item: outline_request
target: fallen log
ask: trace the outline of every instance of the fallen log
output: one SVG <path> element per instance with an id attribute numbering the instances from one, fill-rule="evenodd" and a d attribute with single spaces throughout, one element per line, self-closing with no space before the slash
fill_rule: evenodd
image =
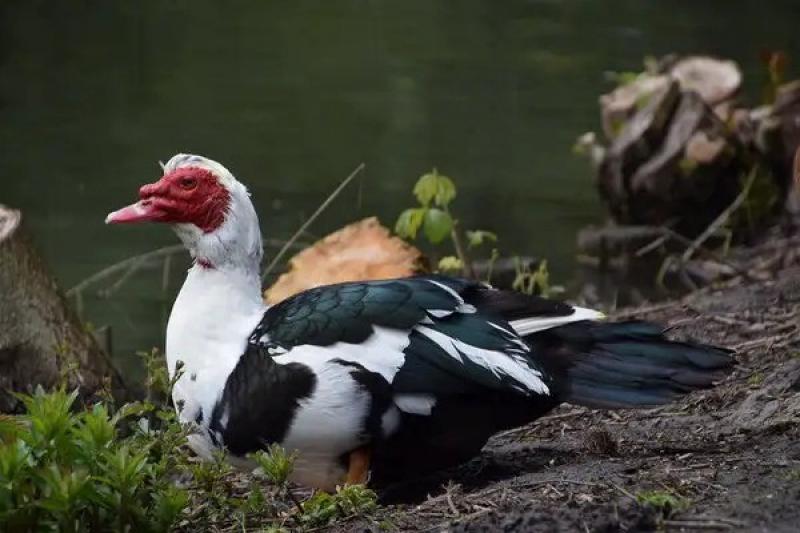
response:
<path id="1" fill-rule="evenodd" d="M 86 397 L 106 389 L 117 397 L 125 397 L 125 388 L 121 378 L 112 365 L 109 356 L 101 349 L 93 336 L 80 321 L 69 305 L 23 227 L 21 212 L 0 204 L 0 412 L 15 411 L 20 405 L 13 392 L 31 392 L 38 386 L 49 388 L 64 383 L 71 389 L 78 389 Z"/>

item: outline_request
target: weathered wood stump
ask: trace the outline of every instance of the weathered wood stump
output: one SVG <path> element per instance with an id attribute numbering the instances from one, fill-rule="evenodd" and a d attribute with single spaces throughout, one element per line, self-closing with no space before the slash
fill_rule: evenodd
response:
<path id="1" fill-rule="evenodd" d="M 122 380 L 111 364 L 109 357 L 98 345 L 70 307 L 24 229 L 21 212 L 0 204 L 0 411 L 9 412 L 18 408 L 18 401 L 11 392 L 30 392 L 38 385 L 48 388 L 64 382 L 71 388 L 77 388 L 86 396 L 105 388 L 119 396 L 125 395 Z"/>
<path id="2" fill-rule="evenodd" d="M 741 73 L 734 62 L 699 56 L 680 59 L 672 57 L 650 64 L 648 69 L 600 98 L 601 114 L 605 141 L 599 141 L 593 133 L 582 135 L 576 147 L 591 157 L 598 190 L 608 209 L 612 224 L 609 228 L 611 241 L 620 236 L 614 226 L 666 226 L 689 239 L 699 235 L 739 196 L 750 176 L 755 174 L 755 184 L 748 190 L 748 230 L 753 230 L 772 220 L 790 191 L 792 159 L 800 141 L 800 81 L 778 87 L 774 104 L 751 110 L 738 107 L 737 97 L 742 81 Z M 583 244 L 598 240 L 581 238 Z M 582 252 L 591 253 L 579 243 Z"/>
<path id="3" fill-rule="evenodd" d="M 668 224 L 683 235 L 694 235 L 703 230 L 735 197 L 740 188 L 741 175 L 745 165 L 741 143 L 724 121 L 732 113 L 730 104 L 741 86 L 741 74 L 735 63 L 700 56 L 661 61 L 653 71 L 644 73 L 600 98 L 604 131 L 609 145 L 595 169 L 598 188 L 615 222 L 625 225 L 658 226 Z"/>

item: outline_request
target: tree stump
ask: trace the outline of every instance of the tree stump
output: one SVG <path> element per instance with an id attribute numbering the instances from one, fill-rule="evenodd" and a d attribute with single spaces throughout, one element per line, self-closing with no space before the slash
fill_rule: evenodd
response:
<path id="1" fill-rule="evenodd" d="M 687 236 L 697 235 L 735 198 L 741 187 L 741 178 L 747 168 L 742 143 L 721 118 L 733 115 L 732 104 L 741 84 L 741 74 L 735 63 L 699 56 L 665 61 L 601 98 L 601 114 L 608 147 L 585 146 L 587 137 L 582 137 L 584 151 L 596 158 L 596 178 L 599 191 L 614 221 L 620 225 L 653 226 L 667 225 Z"/>
<path id="2" fill-rule="evenodd" d="M 121 378 L 111 364 L 109 357 L 98 345 L 91 333 L 87 330 L 70 307 L 24 229 L 21 212 L 0 204 L 0 412 L 16 411 L 20 404 L 11 392 L 31 392 L 38 384 L 47 389 L 64 382 L 71 388 L 78 388 L 83 395 L 88 396 L 105 388 L 119 396 L 124 396 L 125 391 Z"/>

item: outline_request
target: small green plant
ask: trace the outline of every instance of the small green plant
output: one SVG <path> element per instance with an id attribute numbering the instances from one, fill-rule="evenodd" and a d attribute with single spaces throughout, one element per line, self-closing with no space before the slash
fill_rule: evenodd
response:
<path id="1" fill-rule="evenodd" d="M 421 230 L 428 242 L 434 245 L 442 244 L 449 236 L 453 246 L 454 253 L 442 257 L 438 263 L 438 270 L 446 272 L 459 272 L 468 277 L 474 277 L 474 268 L 466 250 L 497 240 L 497 236 L 492 232 L 481 230 L 462 231 L 459 226 L 459 222 L 452 214 L 450 206 L 458 192 L 452 179 L 439 173 L 434 168 L 430 173 L 425 174 L 419 178 L 413 189 L 419 205 L 405 210 L 400 215 L 395 225 L 395 231 L 400 237 L 411 240 L 416 239 Z M 463 245 L 465 236 L 469 246 Z"/>
<path id="2" fill-rule="evenodd" d="M 456 195 L 456 189 L 453 181 L 448 176 L 440 175 L 436 169 L 420 177 L 412 190 L 420 205 L 403 211 L 397 221 L 395 228 L 396 233 L 405 238 L 415 239 L 421 228 L 431 244 L 438 244 L 450 235 L 455 223 L 449 211 L 449 205 Z"/>
<path id="3" fill-rule="evenodd" d="M 337 519 L 366 515 L 374 511 L 377 506 L 377 496 L 375 492 L 361 485 L 346 485 L 338 488 L 335 493 L 317 492 L 310 498 L 302 504 L 302 514 L 299 520 L 308 526 L 315 527 L 325 526 Z"/>
<path id="4" fill-rule="evenodd" d="M 515 262 L 516 276 L 512 285 L 513 289 L 528 295 L 539 295 L 548 297 L 565 292 L 562 286 L 551 285 L 547 261 L 545 260 L 540 261 L 536 270 L 532 270 L 526 265 L 521 262 L 519 258 L 515 258 Z"/>
<path id="5" fill-rule="evenodd" d="M 149 351 L 143 351 L 137 352 L 144 366 L 146 374 L 145 383 L 145 389 L 148 401 L 165 401 L 171 390 L 171 383 L 163 355 L 155 347 Z"/>
<path id="6" fill-rule="evenodd" d="M 664 516 L 668 516 L 675 512 L 683 510 L 687 508 L 690 502 L 684 498 L 667 491 L 657 491 L 655 490 L 642 492 L 636 495 L 637 502 L 642 505 L 648 505 L 661 512 Z"/>
<path id="7" fill-rule="evenodd" d="M 302 516 L 304 511 L 303 506 L 292 491 L 288 483 L 290 475 L 293 469 L 297 454 L 294 452 L 288 454 L 283 447 L 276 443 L 272 443 L 266 450 L 261 450 L 249 455 L 250 459 L 256 462 L 265 476 L 275 485 L 280 494 L 286 494 L 294 504 Z"/>
<path id="8" fill-rule="evenodd" d="M 296 458 L 296 453 L 289 454 L 278 444 L 274 443 L 269 446 L 267 450 L 262 450 L 250 455 L 250 458 L 255 461 L 269 480 L 277 486 L 282 487 L 286 485 L 294 465 Z"/>
<path id="9" fill-rule="evenodd" d="M 440 272 L 457 273 L 462 272 L 464 268 L 464 264 L 462 260 L 457 257 L 453 256 L 445 256 L 440 259 L 438 263 L 437 267 Z"/>
<path id="10" fill-rule="evenodd" d="M 104 404 L 98 404 L 84 411 L 72 411 L 78 394 L 65 392 L 63 388 L 51 393 L 39 389 L 32 395 L 19 395 L 26 409 L 26 414 L 15 419 L 6 416 L 0 425 L 0 524 L 5 530 L 22 531 L 49 529 L 63 531 L 116 530 L 165 531 L 174 523 L 189 501 L 186 491 L 171 485 L 165 475 L 163 464 L 151 455 L 151 448 L 140 443 L 135 437 L 120 437 L 121 427 L 133 410 L 112 414 Z"/>

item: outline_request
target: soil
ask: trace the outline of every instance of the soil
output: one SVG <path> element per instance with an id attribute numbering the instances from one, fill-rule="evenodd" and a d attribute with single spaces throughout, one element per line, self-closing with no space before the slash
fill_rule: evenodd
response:
<path id="1" fill-rule="evenodd" d="M 649 319 L 670 326 L 674 337 L 695 339 L 737 349 L 738 367 L 730 377 L 713 389 L 689 395 L 679 402 L 651 410 L 601 411 L 565 406 L 532 424 L 495 436 L 478 459 L 442 475 L 381 494 L 384 504 L 373 518 L 336 524 L 335 531 L 406 531 L 507 532 L 566 531 L 800 531 L 800 267 L 785 269 L 766 281 L 734 282 L 728 286 L 701 290 L 681 300 L 621 311 L 616 317 Z M 671 496 L 674 508 L 643 502 L 653 492 Z"/>

